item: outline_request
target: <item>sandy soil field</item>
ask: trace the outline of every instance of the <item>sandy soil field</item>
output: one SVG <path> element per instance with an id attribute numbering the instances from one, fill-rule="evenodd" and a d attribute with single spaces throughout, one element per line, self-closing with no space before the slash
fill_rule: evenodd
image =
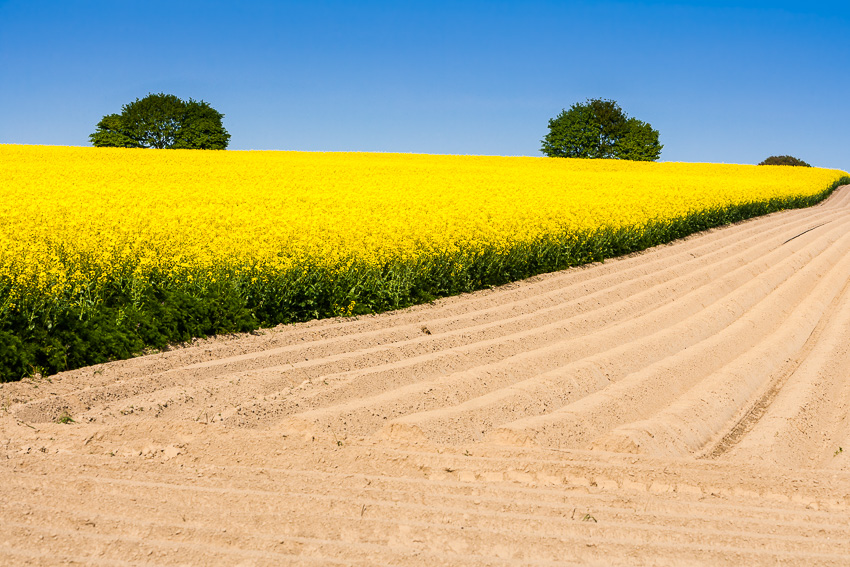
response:
<path id="1" fill-rule="evenodd" d="M 240 336 L 201 341 L 163 353 L 0 386 L 0 565 L 45 565 L 849 565 L 850 556 L 850 186 L 815 208 L 784 212 L 708 232 L 640 254 L 380 316 L 319 321 Z"/>

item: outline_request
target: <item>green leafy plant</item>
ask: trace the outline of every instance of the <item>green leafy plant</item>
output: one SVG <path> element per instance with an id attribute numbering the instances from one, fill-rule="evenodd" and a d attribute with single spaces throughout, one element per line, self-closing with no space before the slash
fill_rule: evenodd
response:
<path id="1" fill-rule="evenodd" d="M 781 156 L 770 156 L 757 165 L 782 165 L 795 166 L 812 167 L 811 165 L 797 158 L 786 155 Z"/>
<path id="2" fill-rule="evenodd" d="M 57 418 L 56 423 L 64 424 L 68 424 L 75 423 L 75 421 L 70 415 L 67 411 L 65 411 Z"/>
<path id="3" fill-rule="evenodd" d="M 584 103 L 573 104 L 569 110 L 564 110 L 548 123 L 549 131 L 543 139 L 541 150 L 548 157 L 621 159 L 639 161 L 654 161 L 659 158 L 663 146 L 659 141 L 659 132 L 649 124 L 627 116 L 615 101 L 600 99 L 589 99 Z"/>

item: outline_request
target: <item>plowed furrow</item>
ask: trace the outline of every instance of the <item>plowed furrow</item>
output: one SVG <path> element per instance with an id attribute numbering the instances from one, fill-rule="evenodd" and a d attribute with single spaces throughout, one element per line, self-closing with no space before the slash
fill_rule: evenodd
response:
<path id="1" fill-rule="evenodd" d="M 309 322 L 243 336 L 206 339 L 167 352 L 0 386 L 0 565 L 577 565 L 848 565 L 850 559 L 850 190 L 843 188 L 818 207 L 780 213 L 699 234 L 634 255 L 382 315 Z"/>
<path id="2" fill-rule="evenodd" d="M 463 516 L 469 523 L 492 530 L 535 533 L 549 524 L 557 525 L 558 531 L 583 530 L 588 527 L 586 513 L 605 520 L 605 525 L 595 527 L 639 529 L 630 524 L 639 523 L 641 530 L 658 531 L 659 535 L 646 534 L 639 537 L 648 540 L 662 536 L 663 529 L 677 527 L 680 533 L 691 533 L 696 537 L 703 529 L 725 534 L 733 526 L 735 534 L 751 536 L 790 537 L 794 540 L 812 542 L 820 539 L 843 538 L 850 530 L 847 522 L 835 523 L 828 515 L 788 504 L 786 508 L 744 506 L 739 496 L 736 502 L 711 502 L 695 505 L 687 497 L 693 493 L 654 494 L 651 505 L 644 492 L 632 490 L 631 499 L 610 490 L 591 493 L 576 487 L 570 490 L 557 489 L 550 484 L 545 488 L 519 488 L 509 485 L 478 485 L 474 482 L 430 481 L 427 499 L 421 496 L 426 483 L 410 479 L 389 479 L 357 475 L 353 482 L 322 490 L 311 488 L 282 490 L 275 484 L 286 480 L 333 481 L 332 475 L 289 475 L 276 473 L 273 481 L 259 474 L 251 484 L 233 486 L 223 483 L 188 484 L 185 477 L 166 475 L 140 483 L 109 477 L 77 477 L 43 491 L 51 502 L 60 502 L 66 513 L 57 513 L 58 521 L 67 521 L 75 509 L 86 508 L 85 522 L 99 524 L 94 515 L 106 515 L 112 522 L 125 521 L 131 524 L 133 516 L 115 516 L 114 510 L 132 510 L 141 492 L 152 491 L 175 506 L 168 514 L 156 514 L 157 520 L 175 528 L 202 525 L 217 536 L 222 533 L 217 525 L 241 526 L 251 530 L 273 529 L 287 523 L 287 518 L 312 514 L 332 515 L 359 523 L 390 521 L 439 526 L 448 518 Z M 250 506 L 231 509 L 224 518 L 205 519 L 206 510 L 222 499 L 235 496 L 251 502 Z M 5 488 L 6 517 L 31 514 L 35 509 Z M 23 476 L 13 487 L 23 491 L 37 483 Z M 96 493 L 96 507 L 85 504 Z M 152 523 L 155 511 L 151 507 L 147 520 Z M 44 514 L 50 516 L 55 508 L 44 507 Z"/>
<path id="3" fill-rule="evenodd" d="M 621 519 L 615 511 L 597 506 L 585 508 L 563 504 L 559 516 L 519 513 L 512 510 L 481 510 L 481 498 L 478 505 L 468 502 L 462 509 L 440 501 L 439 505 L 404 502 L 402 496 L 393 494 L 383 499 L 375 492 L 350 496 L 333 494 L 313 495 L 242 489 L 236 492 L 247 498 L 245 510 L 235 510 L 227 514 L 228 531 L 202 520 L 200 512 L 228 493 L 222 489 L 202 489 L 158 483 L 145 483 L 174 507 L 170 514 L 155 521 L 139 521 L 114 515 L 61 513 L 60 509 L 27 507 L 21 514 L 20 527 L 33 522 L 50 524 L 53 531 L 75 529 L 96 530 L 100 536 L 125 533 L 131 528 L 144 529 L 148 543 L 167 545 L 174 540 L 223 546 L 227 539 L 236 537 L 254 551 L 268 551 L 268 543 L 295 540 L 302 545 L 328 546 L 345 540 L 348 533 L 359 532 L 361 544 L 376 541 L 388 543 L 401 526 L 412 539 L 442 537 L 450 539 L 456 517 L 469 533 L 480 532 L 508 541 L 514 538 L 564 541 L 593 535 L 596 541 L 627 541 L 667 544 L 685 544 L 706 534 L 732 548 L 742 538 L 761 540 L 775 551 L 788 553 L 828 549 L 847 553 L 841 540 L 847 531 L 801 524 L 787 526 L 777 525 L 768 533 L 765 525 L 757 525 L 729 517 L 718 517 L 712 525 L 683 525 L 671 522 L 670 515 L 655 525 L 650 515 Z M 127 509 L 127 490 L 134 486 L 105 479 L 96 491 L 99 500 L 116 509 Z M 309 517 L 318 513 L 327 521 L 320 526 L 314 526 L 315 534 L 303 528 L 292 534 L 277 529 L 288 521 L 295 525 L 309 525 Z M 83 504 L 88 494 L 64 501 L 72 507 Z M 16 525 L 14 508 L 5 510 L 10 526 Z M 114 491 L 103 492 L 104 485 Z M 756 526 L 762 531 L 748 531 Z"/>
<path id="4" fill-rule="evenodd" d="M 62 549 L 75 541 L 107 558 L 100 558 L 101 564 L 148 565 L 182 565 L 180 557 L 188 552 L 201 552 L 201 556 L 196 558 L 208 564 L 228 564 L 249 561 L 251 565 L 259 563 L 263 565 L 300 564 L 368 565 L 367 560 L 338 559 L 334 557 L 333 548 L 337 542 L 311 538 L 270 538 L 257 547 L 264 548 L 293 549 L 294 553 L 271 551 L 250 547 L 246 549 L 230 546 L 224 540 L 218 545 L 208 541 L 174 537 L 176 532 L 186 532 L 187 536 L 193 535 L 191 530 L 172 529 L 169 539 L 159 539 L 154 528 L 142 537 L 117 536 L 75 526 L 66 527 L 34 525 L 27 523 L 10 522 L 6 525 L 8 539 L 37 536 L 43 543 L 40 552 L 49 556 L 60 555 Z M 359 551 L 355 545 L 348 544 L 349 553 L 355 555 L 360 551 L 364 557 L 387 555 L 385 547 L 373 544 Z M 132 528 L 151 528 L 143 524 Z M 253 543 L 261 539 L 252 537 Z M 221 539 L 226 540 L 228 536 L 224 535 Z M 85 525 L 95 527 L 90 523 Z"/>
<path id="5" fill-rule="evenodd" d="M 361 498 L 424 504 L 438 508 L 476 505 L 477 510 L 561 516 L 575 505 L 629 511 L 633 514 L 680 517 L 690 509 L 693 518 L 735 519 L 745 523 L 769 516 L 775 524 L 803 525 L 822 528 L 832 525 L 850 529 L 850 515 L 830 516 L 829 510 L 846 510 L 849 503 L 841 488 L 850 479 L 845 475 L 815 473 L 765 476 L 764 471 L 735 464 L 722 467 L 707 462 L 676 465 L 655 460 L 600 459 L 597 454 L 564 452 L 555 454 L 558 459 L 545 459 L 546 453 L 526 453 L 508 459 L 506 450 L 486 450 L 483 457 L 459 454 L 381 450 L 377 446 L 330 450 L 319 444 L 311 451 L 286 449 L 309 469 L 279 469 L 269 465 L 198 465 L 195 447 L 187 447 L 187 456 L 167 465 L 147 457 L 126 458 L 81 455 L 73 459 L 74 468 L 92 472 L 64 479 L 51 489 L 87 497 L 93 486 L 108 486 L 123 498 L 135 497 L 138 493 L 169 488 L 189 493 L 226 495 L 232 489 L 267 500 L 278 498 L 315 498 L 335 502 L 353 501 L 352 508 L 360 509 Z M 16 459 L 18 465 L 29 464 L 3 485 L 12 493 L 38 489 L 47 457 L 41 463 Z M 229 460 L 246 461 L 257 460 L 249 453 L 237 453 Z M 222 455 L 226 453 L 202 441 L 200 450 Z M 349 461 L 351 454 L 370 457 Z M 267 460 L 288 461 L 278 455 Z M 343 470 L 339 463 L 349 463 Z"/>
<path id="6" fill-rule="evenodd" d="M 801 468 L 829 467 L 841 461 L 846 433 L 850 428 L 850 348 L 850 292 L 846 289 L 835 301 L 835 314 L 819 332 L 804 357 L 793 360 L 787 375 L 776 387 L 771 389 L 739 423 L 734 437 L 722 439 L 711 454 L 713 458 L 739 459 L 774 464 L 783 463 Z"/>
<path id="7" fill-rule="evenodd" d="M 440 501 L 431 505 L 403 502 L 403 495 L 373 491 L 369 494 L 284 494 L 268 490 L 196 487 L 147 482 L 140 484 L 170 506 L 165 516 L 151 508 L 144 510 L 147 518 L 160 517 L 157 521 L 118 517 L 113 514 L 75 514 L 51 508 L 33 508 L 21 503 L 16 506 L 25 521 L 15 522 L 15 509 L 8 510 L 9 528 L 25 528 L 31 524 L 52 526 L 41 531 L 54 540 L 75 530 L 97 532 L 97 539 L 124 554 L 124 545 L 138 546 L 138 539 L 120 535 L 138 529 L 147 534 L 141 550 L 155 556 L 165 555 L 164 550 L 202 544 L 205 551 L 218 552 L 211 556 L 221 558 L 232 554 L 278 560 L 287 558 L 279 552 L 289 547 L 320 549 L 323 558 L 332 558 L 334 548 L 343 546 L 349 555 L 359 547 L 376 559 L 403 541 L 453 541 L 459 525 L 466 533 L 499 540 L 516 548 L 524 542 L 539 550 L 565 543 L 573 544 L 591 537 L 599 545 L 641 544 L 664 550 L 676 545 L 693 550 L 700 548 L 692 542 L 708 535 L 716 545 L 722 543 L 725 549 L 743 551 L 739 540 L 762 540 L 761 546 L 770 548 L 769 557 L 814 557 L 819 553 L 835 557 L 842 545 L 832 538 L 841 538 L 845 532 L 803 524 L 790 525 L 784 530 L 761 525 L 762 532 L 747 532 L 745 523 L 731 512 L 717 518 L 718 527 L 670 525 L 669 516 L 659 525 L 653 525 L 646 515 L 635 522 L 623 521 L 605 507 L 581 508 L 577 516 L 575 502 L 560 505 L 560 517 L 541 517 L 506 509 L 480 512 L 481 497 L 459 509 Z M 57 493 L 71 510 L 93 497 L 107 509 L 128 509 L 136 501 L 135 483 L 92 477 L 80 480 L 81 490 L 75 490 L 73 481 Z M 204 519 L 205 509 L 227 496 L 239 496 L 244 506 L 210 522 Z M 326 521 L 311 528 L 322 533 L 312 533 L 306 527 L 279 531 L 280 525 L 310 525 L 309 518 L 318 514 Z M 487 556 L 488 549 L 473 544 L 465 547 L 466 556 Z M 241 550 L 227 549 L 227 541 L 236 538 L 241 544 Z M 358 533 L 358 541 L 350 540 L 351 533 Z M 230 529 L 219 529 L 217 521 Z M 113 489 L 104 494 L 103 487 Z"/>
<path id="8" fill-rule="evenodd" d="M 780 363 L 785 360 L 783 354 L 793 355 L 823 315 L 826 305 L 843 286 L 847 255 L 850 238 L 844 237 L 826 252 L 801 267 L 795 267 L 791 277 L 772 289 L 758 302 L 741 303 L 738 297 L 730 298 L 732 304 L 745 308 L 746 312 L 722 329 L 713 329 L 711 336 L 630 376 L 609 388 L 549 414 L 509 424 L 495 434 L 493 439 L 502 442 L 534 442 L 548 446 L 567 447 L 583 447 L 593 442 L 596 437 L 617 426 L 626 428 L 629 422 L 639 420 L 686 395 L 686 391 L 740 357 L 735 368 L 726 369 L 733 373 L 732 380 L 738 380 L 741 373 L 759 357 Z M 627 442 L 619 444 L 611 438 L 596 442 L 597 448 L 631 451 L 640 449 Z M 808 293 L 818 285 L 827 270 L 831 274 L 830 285 L 820 285 L 819 293 Z M 704 318 L 689 319 L 687 323 L 699 329 L 711 324 Z M 750 282 L 752 288 L 763 289 L 767 281 Z M 801 313 L 791 318 L 788 312 L 796 306 Z M 693 395 L 705 399 L 711 395 L 697 391 Z M 763 351 L 777 344 L 781 352 Z M 695 440 L 690 450 L 695 451 L 702 445 Z M 729 406 L 726 410 L 735 412 L 741 406 Z M 753 377 L 764 373 L 751 372 L 746 376 Z M 709 427 L 705 434 L 717 433 Z M 704 434 L 701 438 L 703 444 L 708 441 Z M 720 405 L 727 403 L 729 398 L 724 398 Z M 720 308 L 735 309 L 727 305 Z"/>
<path id="9" fill-rule="evenodd" d="M 285 424 L 293 431 L 307 431 L 311 436 L 326 435 L 331 429 L 337 437 L 351 434 L 366 434 L 396 416 L 415 413 L 392 421 L 385 430 L 386 435 L 405 438 L 424 436 L 438 442 L 466 442 L 480 440 L 492 428 L 528 415 L 537 415 L 554 410 L 618 381 L 621 377 L 721 332 L 767 295 L 807 266 L 827 248 L 832 251 L 818 265 L 835 260 L 845 249 L 833 247 L 830 237 L 826 235 L 793 254 L 790 249 L 783 250 L 784 259 L 775 254 L 733 271 L 729 276 L 677 297 L 674 286 L 667 304 L 651 312 L 589 335 L 580 334 L 544 350 L 533 350 L 496 364 L 485 364 L 471 372 L 451 374 L 432 381 L 382 393 L 372 398 L 359 398 L 347 404 L 300 414 Z M 796 277 L 797 286 L 773 299 L 774 304 L 799 294 L 799 286 L 811 285 L 812 279 Z M 752 337 L 750 330 L 743 328 L 730 340 L 739 351 L 754 343 L 740 342 L 740 336 Z M 845 233 L 849 224 L 845 221 L 830 232 L 832 236 Z M 763 306 L 750 319 L 774 312 L 772 306 Z M 762 274 L 760 280 L 753 280 L 753 273 Z M 768 328 L 771 321 L 762 321 L 762 328 Z M 382 381 L 388 389 L 395 384 Z"/>
<path id="10" fill-rule="evenodd" d="M 753 348 L 740 356 L 679 397 L 667 408 L 648 419 L 620 427 L 598 443 L 600 447 L 625 451 L 649 452 L 658 455 L 679 456 L 697 452 L 722 431 L 763 386 L 769 383 L 785 362 L 796 357 L 802 349 L 833 300 L 847 285 L 850 273 L 850 253 L 830 271 L 821 274 L 822 279 L 817 286 L 791 314 L 783 326 Z"/>

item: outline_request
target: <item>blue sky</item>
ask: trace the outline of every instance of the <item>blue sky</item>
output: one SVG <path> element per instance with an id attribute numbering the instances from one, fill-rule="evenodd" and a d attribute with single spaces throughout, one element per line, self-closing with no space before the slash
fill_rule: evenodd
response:
<path id="1" fill-rule="evenodd" d="M 850 5 L 845 2 L 800 2 L 662 1 L 625 2 L 465 1 L 446 2 L 312 1 L 306 2 L 126 1 L 0 1 L 0 143 L 89 145 L 88 136 L 103 115 L 120 111 L 122 105 L 154 91 L 207 101 L 224 115 L 232 149 L 408 152 L 446 154 L 537 155 L 550 117 L 586 98 L 615 99 L 627 114 L 652 124 L 661 134 L 663 161 L 755 163 L 770 155 L 791 154 L 815 165 L 850 170 L 847 135 L 850 124 L 850 44 L 844 36 L 850 22 Z"/>

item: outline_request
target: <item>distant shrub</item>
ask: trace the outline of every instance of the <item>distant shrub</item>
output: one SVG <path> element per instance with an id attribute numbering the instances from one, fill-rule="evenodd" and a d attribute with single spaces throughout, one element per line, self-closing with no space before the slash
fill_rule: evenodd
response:
<path id="1" fill-rule="evenodd" d="M 812 167 L 811 165 L 797 158 L 786 155 L 781 156 L 771 156 L 757 165 L 784 165 L 797 166 Z"/>

